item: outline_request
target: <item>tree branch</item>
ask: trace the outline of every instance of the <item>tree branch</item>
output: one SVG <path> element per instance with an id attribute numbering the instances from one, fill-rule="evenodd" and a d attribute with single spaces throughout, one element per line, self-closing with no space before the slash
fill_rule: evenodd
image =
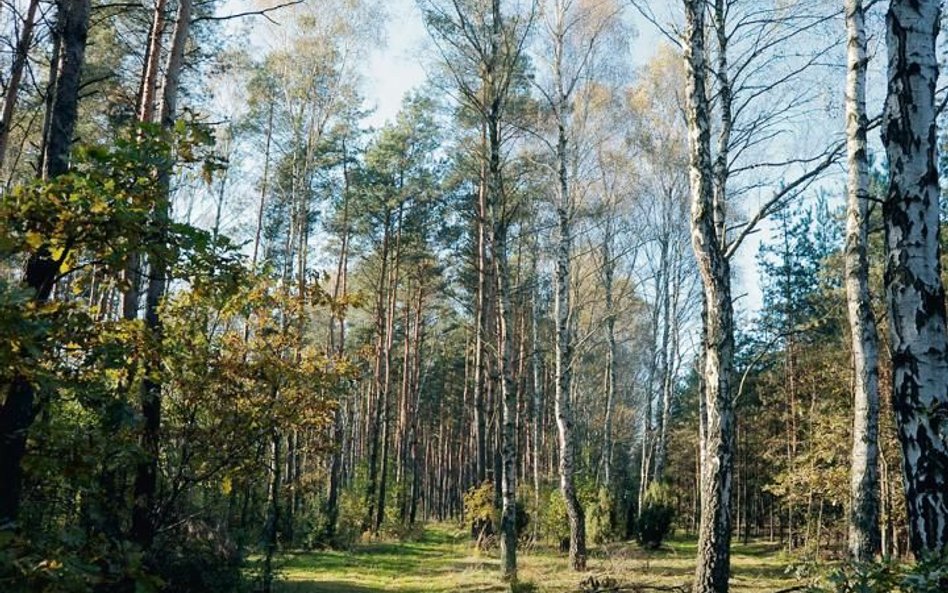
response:
<path id="1" fill-rule="evenodd" d="M 269 16 L 269 13 L 288 7 L 300 4 L 305 0 L 291 0 L 271 7 L 254 11 L 248 11 L 244 12 L 218 16 L 206 16 L 193 19 L 192 23 L 204 21 L 223 21 L 251 16 L 261 16 L 275 25 L 279 25 L 279 23 Z"/>

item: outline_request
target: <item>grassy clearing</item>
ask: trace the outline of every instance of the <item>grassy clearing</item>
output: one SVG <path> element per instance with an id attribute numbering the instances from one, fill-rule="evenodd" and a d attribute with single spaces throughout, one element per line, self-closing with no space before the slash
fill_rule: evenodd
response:
<path id="1" fill-rule="evenodd" d="M 286 558 L 282 571 L 284 579 L 280 586 L 281 593 L 370 593 L 387 592 L 410 593 L 477 593 L 500 592 L 508 590 L 498 579 L 499 564 L 496 554 L 479 554 L 471 548 L 465 532 L 448 525 L 432 525 L 427 528 L 419 541 L 363 544 L 348 552 L 335 551 L 293 554 Z M 649 553 L 630 543 L 618 543 L 591 549 L 588 574 L 580 575 L 568 570 L 566 556 L 548 549 L 522 550 L 519 557 L 520 579 L 534 584 L 538 592 L 571 593 L 579 590 L 579 582 L 589 575 L 613 577 L 622 584 L 683 585 L 690 582 L 694 568 L 695 544 L 694 540 L 674 539 L 661 550 Z M 795 585 L 794 579 L 785 572 L 786 562 L 776 547 L 762 542 L 753 542 L 747 546 L 735 544 L 732 550 L 732 592 L 769 593 Z"/>

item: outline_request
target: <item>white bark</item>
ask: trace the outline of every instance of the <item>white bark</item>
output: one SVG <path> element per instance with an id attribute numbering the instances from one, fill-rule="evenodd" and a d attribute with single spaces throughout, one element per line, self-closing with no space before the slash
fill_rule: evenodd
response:
<path id="1" fill-rule="evenodd" d="M 855 561 L 869 561 L 879 552 L 880 544 L 878 496 L 878 432 L 879 410 L 878 337 L 869 291 L 868 231 L 869 170 L 866 141 L 867 118 L 865 81 L 867 63 L 863 0 L 847 0 L 845 9 L 848 40 L 848 68 L 846 94 L 848 173 L 847 213 L 845 257 L 845 284 L 852 343 L 854 374 L 854 419 L 851 470 L 851 505 L 849 525 L 849 551 Z"/>
<path id="2" fill-rule="evenodd" d="M 730 384 L 733 362 L 733 308 L 731 297 L 729 262 L 725 256 L 724 236 L 719 236 L 715 216 L 712 161 L 710 146 L 710 122 L 706 80 L 708 69 L 706 62 L 704 31 L 704 0 L 685 0 L 686 25 L 685 44 L 685 63 L 687 75 L 686 112 L 689 130 L 692 241 L 699 267 L 707 305 L 705 332 L 704 370 L 705 386 L 704 397 L 707 417 L 704 436 L 705 450 L 701 471 L 701 512 L 696 573 L 693 591 L 697 593 L 726 593 L 728 589 L 731 524 L 730 505 L 734 443 L 734 414 L 730 394 Z"/>
<path id="3" fill-rule="evenodd" d="M 911 548 L 917 556 L 944 550 L 948 541 L 948 351 L 944 290 L 941 280 L 939 236 L 939 184 L 936 163 L 936 113 L 934 95 L 939 73 L 935 45 L 940 19 L 940 0 L 892 0 L 887 16 L 888 86 L 882 133 L 890 167 L 890 184 L 883 211 L 886 234 L 886 259 L 885 278 L 892 348 L 893 398 L 902 449 Z"/>
<path id="4" fill-rule="evenodd" d="M 563 58 L 566 46 L 567 7 L 562 0 L 557 0 L 555 4 L 554 24 L 552 28 L 554 60 L 552 65 L 554 88 L 553 108 L 557 118 L 557 137 L 556 150 L 558 202 L 556 206 L 559 236 L 556 251 L 554 312 L 556 324 L 554 401 L 558 433 L 560 488 L 565 501 L 570 531 L 569 555 L 571 569 L 579 571 L 586 570 L 585 521 L 583 509 L 578 499 L 575 486 L 575 448 L 573 432 L 573 417 L 570 404 L 572 377 L 573 345 L 571 328 L 570 271 L 572 251 L 572 226 L 574 210 L 568 171 L 568 141 L 570 98 L 565 79 Z"/>

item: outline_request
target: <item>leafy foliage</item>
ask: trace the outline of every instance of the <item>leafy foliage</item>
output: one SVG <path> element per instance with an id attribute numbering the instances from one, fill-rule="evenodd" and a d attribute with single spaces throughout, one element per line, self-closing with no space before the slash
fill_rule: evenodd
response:
<path id="1" fill-rule="evenodd" d="M 944 557 L 934 556 L 912 565 L 906 565 L 890 560 L 867 563 L 851 563 L 831 572 L 826 578 L 827 583 L 809 588 L 812 593 L 940 593 L 948 589 L 948 562 Z"/>

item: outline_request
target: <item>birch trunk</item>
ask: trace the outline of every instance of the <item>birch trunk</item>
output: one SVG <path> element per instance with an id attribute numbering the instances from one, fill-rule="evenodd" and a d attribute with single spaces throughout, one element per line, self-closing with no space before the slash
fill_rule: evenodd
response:
<path id="1" fill-rule="evenodd" d="M 605 320 L 607 344 L 606 393 L 606 406 L 604 424 L 604 442 L 603 446 L 604 468 L 604 484 L 607 488 L 611 486 L 612 478 L 613 434 L 613 412 L 615 404 L 617 373 L 617 343 L 615 333 L 615 315 L 613 282 L 614 278 L 614 265 L 613 252 L 614 232 L 611 220 L 607 220 L 603 242 L 603 287 L 605 295 Z"/>
<path id="2" fill-rule="evenodd" d="M 556 260 L 556 290 L 554 304 L 557 331 L 555 355 L 556 378 L 554 386 L 555 409 L 559 441 L 559 464 L 560 486 L 566 505 L 570 531 L 569 555 L 571 569 L 579 571 L 585 570 L 586 561 L 584 512 L 577 496 L 574 479 L 575 459 L 572 412 L 570 398 L 572 379 L 572 352 L 570 288 L 570 257 L 572 249 L 571 209 L 569 205 L 568 188 L 566 174 L 565 129 L 560 125 L 560 186 L 562 202 L 558 208 L 559 228 L 559 241 Z"/>
<path id="3" fill-rule="evenodd" d="M 687 116 L 689 131 L 692 242 L 699 266 L 707 306 L 705 326 L 704 365 L 706 423 L 704 433 L 704 451 L 701 470 L 701 512 L 696 573 L 693 591 L 697 593 L 726 593 L 728 589 L 731 524 L 730 505 L 734 443 L 734 416 L 730 394 L 730 384 L 733 362 L 733 308 L 731 299 L 729 263 L 725 256 L 724 239 L 718 232 L 713 184 L 713 169 L 710 146 L 710 122 L 706 83 L 707 70 L 704 33 L 704 1 L 685 0 L 686 27 L 685 48 L 685 64 L 687 76 Z"/>
<path id="4" fill-rule="evenodd" d="M 573 207 L 568 174 L 568 119 L 569 99 L 564 88 L 563 55 L 565 50 L 566 6 L 557 1 L 553 69 L 556 97 L 554 108 L 557 115 L 557 136 L 556 155 L 558 171 L 558 195 L 557 213 L 559 234 L 556 255 L 554 312 L 556 324 L 554 401 L 558 433 L 560 488 L 565 501 L 570 531 L 569 546 L 570 565 L 573 570 L 582 571 L 586 569 L 585 516 L 576 492 L 574 477 L 575 469 L 575 450 L 571 404 L 573 349 L 571 326 L 572 309 L 570 299 L 570 270 L 572 250 L 572 227 Z"/>
<path id="5" fill-rule="evenodd" d="M 865 84 L 867 63 L 863 0 L 847 0 L 845 9 L 848 39 L 848 65 L 846 99 L 848 171 L 847 215 L 845 258 L 845 279 L 848 314 L 851 332 L 854 372 L 854 420 L 851 471 L 851 507 L 849 521 L 849 553 L 855 561 L 870 561 L 880 550 L 879 512 L 878 439 L 879 407 L 878 338 L 869 289 L 868 231 L 869 170 L 866 142 L 867 117 L 866 113 Z"/>
<path id="6" fill-rule="evenodd" d="M 501 223 L 495 233 L 497 251 L 495 256 L 498 290 L 497 325 L 498 349 L 500 353 L 501 387 L 501 428 L 500 441 L 502 510 L 501 523 L 501 566 L 503 579 L 516 583 L 517 574 L 516 492 L 517 475 L 516 468 L 517 455 L 516 436 L 517 395 L 512 371 L 513 353 L 513 337 L 511 333 L 511 319 L 510 284 L 506 253 L 506 230 Z"/>
<path id="7" fill-rule="evenodd" d="M 533 411 L 532 420 L 532 472 L 535 508 L 540 509 L 540 454 L 541 410 L 543 395 L 543 379 L 541 373 L 539 342 L 539 319 L 542 314 L 539 302 L 539 279 L 537 271 L 537 264 L 539 245 L 539 240 L 537 239 L 536 249 L 531 259 L 533 284 L 532 295 L 531 338 L 531 356 Z M 539 521 L 533 521 L 533 539 L 537 541 L 539 530 Z"/>
<path id="8" fill-rule="evenodd" d="M 948 543 L 948 430 L 948 337 L 946 333 L 945 294 L 941 279 L 939 235 L 939 178 L 936 163 L 936 124 L 935 91 L 938 75 L 936 43 L 940 19 L 940 2 L 936 0 L 892 0 L 887 16 L 888 92 L 883 118 L 882 136 L 890 165 L 890 184 L 883 208 L 886 250 L 885 280 L 891 338 L 893 374 L 893 400 L 904 461 L 903 466 L 911 548 L 916 557 L 943 551 Z"/>
<path id="9" fill-rule="evenodd" d="M 485 122 L 488 152 L 487 170 L 488 208 L 491 218 L 491 235 L 487 243 L 492 249 L 495 276 L 496 334 L 501 393 L 500 404 L 501 430 L 499 436 L 502 508 L 500 548 L 502 578 L 514 584 L 517 580 L 517 541 L 516 524 L 517 448 L 516 437 L 517 395 L 512 368 L 514 353 L 512 330 L 512 315 L 507 236 L 508 225 L 505 198 L 501 176 L 502 112 L 508 90 L 510 73 L 502 70 L 513 66 L 503 61 L 509 57 L 503 55 L 500 46 L 504 32 L 500 0 L 491 0 L 489 50 L 484 79 L 485 87 L 489 92 L 485 107 Z"/>

